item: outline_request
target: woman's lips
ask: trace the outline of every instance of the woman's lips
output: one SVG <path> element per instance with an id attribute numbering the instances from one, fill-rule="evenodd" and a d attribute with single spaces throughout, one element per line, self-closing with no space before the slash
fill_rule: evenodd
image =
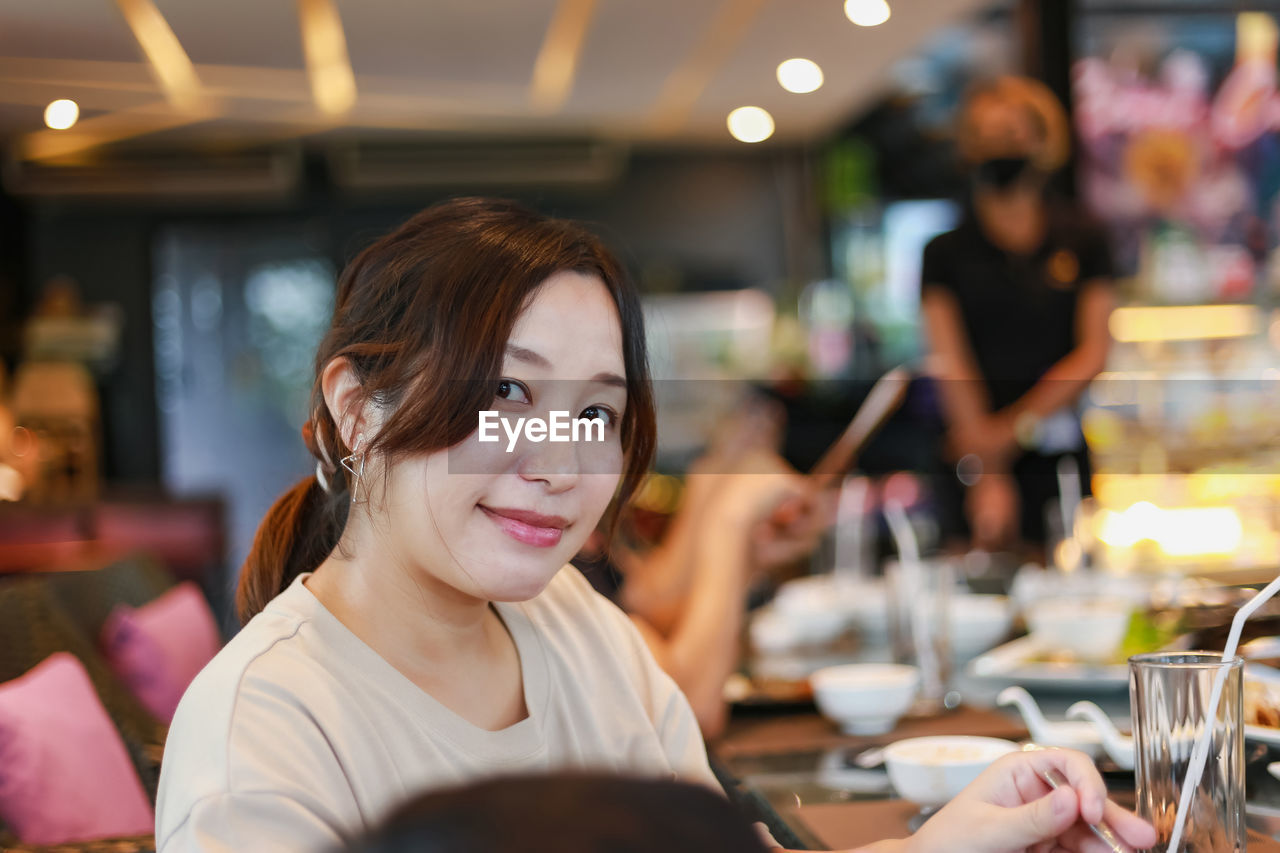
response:
<path id="1" fill-rule="evenodd" d="M 564 529 L 569 524 L 568 520 L 558 516 L 550 516 L 523 510 L 487 507 L 479 504 L 480 509 L 493 520 L 505 533 L 521 543 L 537 547 L 552 547 L 559 543 Z"/>

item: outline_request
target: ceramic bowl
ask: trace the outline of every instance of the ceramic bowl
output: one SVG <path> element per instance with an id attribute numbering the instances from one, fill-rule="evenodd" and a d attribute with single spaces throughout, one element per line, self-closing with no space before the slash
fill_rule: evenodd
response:
<path id="1" fill-rule="evenodd" d="M 1126 635 L 1133 605 L 1126 600 L 1106 599 L 1055 599 L 1035 602 L 1027 608 L 1026 618 L 1030 632 L 1040 647 L 1049 652 L 1068 651 L 1083 662 L 1096 663 L 1107 662 L 1115 653 Z"/>
<path id="2" fill-rule="evenodd" d="M 935 736 L 907 739 L 890 744 L 885 750 L 885 761 L 891 783 L 900 796 L 923 807 L 937 807 L 949 801 L 968 785 L 988 766 L 1003 755 L 1019 751 L 1019 746 L 1011 741 L 985 737 L 961 736 Z"/>
<path id="3" fill-rule="evenodd" d="M 858 735 L 876 735 L 890 731 L 915 700 L 920 684 L 920 673 L 916 667 L 894 664 L 850 664 L 821 669 L 809 676 L 819 710 L 847 733 Z"/>

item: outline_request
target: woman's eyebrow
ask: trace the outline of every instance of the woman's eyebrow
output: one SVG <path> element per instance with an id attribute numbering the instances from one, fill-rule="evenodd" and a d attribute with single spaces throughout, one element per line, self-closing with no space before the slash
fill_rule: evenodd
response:
<path id="1" fill-rule="evenodd" d="M 551 369 L 552 365 L 550 361 L 535 351 L 518 345 L 509 343 L 506 348 L 507 355 L 519 361 L 545 369 Z M 625 378 L 614 372 L 604 371 L 593 376 L 589 381 L 615 387 L 626 388 L 627 384 Z"/>
<path id="2" fill-rule="evenodd" d="M 506 348 L 506 353 L 513 358 L 528 364 L 546 369 L 553 367 L 548 359 L 532 350 L 513 344 L 509 343 Z"/>
<path id="3" fill-rule="evenodd" d="M 601 372 L 592 377 L 590 381 L 610 386 L 626 389 L 627 385 L 626 380 L 621 376 L 615 373 L 609 372 Z"/>

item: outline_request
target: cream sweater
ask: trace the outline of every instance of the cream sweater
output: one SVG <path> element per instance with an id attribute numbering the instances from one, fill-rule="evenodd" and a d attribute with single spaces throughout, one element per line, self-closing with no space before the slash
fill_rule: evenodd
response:
<path id="1" fill-rule="evenodd" d="M 594 590 L 575 568 L 563 568 L 542 594 L 525 603 L 495 605 L 519 649 L 528 718 L 495 732 L 479 729 L 447 709 L 397 671 L 326 610 L 299 578 L 251 621 L 198 676 L 182 698 L 167 739 L 155 816 L 158 853 L 190 851 L 319 851 L 379 822 L 388 811 L 421 790 L 462 783 L 493 775 L 567 769 L 586 769 L 699 782 L 718 789 L 694 716 L 683 694 L 657 665 L 627 617 Z"/>

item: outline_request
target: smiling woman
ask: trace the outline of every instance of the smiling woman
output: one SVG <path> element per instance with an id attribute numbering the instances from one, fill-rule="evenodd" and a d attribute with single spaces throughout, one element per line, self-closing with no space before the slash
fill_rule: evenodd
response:
<path id="1" fill-rule="evenodd" d="M 588 231 L 503 202 L 464 199 L 430 208 L 363 252 L 342 275 L 332 322 L 317 355 L 312 418 L 303 432 L 317 471 L 280 499 L 264 519 L 237 593 L 244 628 L 193 681 L 176 711 L 167 739 L 156 814 L 159 853 L 204 850 L 300 851 L 332 849 L 417 792 L 499 775 L 578 769 L 697 783 L 719 791 L 688 699 L 655 661 L 633 623 L 567 564 L 609 510 L 625 501 L 649 465 L 656 428 L 638 300 L 612 257 Z M 935 839 L 920 851 L 952 850 L 955 826 L 991 844 L 976 851 L 1016 849 L 1066 833 L 1080 815 L 1101 820 L 1103 785 L 1087 757 L 1066 753 L 1005 766 L 969 796 L 968 806 L 930 820 Z M 602 442 L 518 441 L 510 451 L 478 439 L 478 412 L 491 410 L 519 419 L 564 412 L 604 425 Z M 1059 765 L 1074 789 L 1018 808 L 1037 784 L 1011 781 L 1034 760 Z M 1109 816 L 1112 826 L 1125 833 L 1124 815 Z"/>

